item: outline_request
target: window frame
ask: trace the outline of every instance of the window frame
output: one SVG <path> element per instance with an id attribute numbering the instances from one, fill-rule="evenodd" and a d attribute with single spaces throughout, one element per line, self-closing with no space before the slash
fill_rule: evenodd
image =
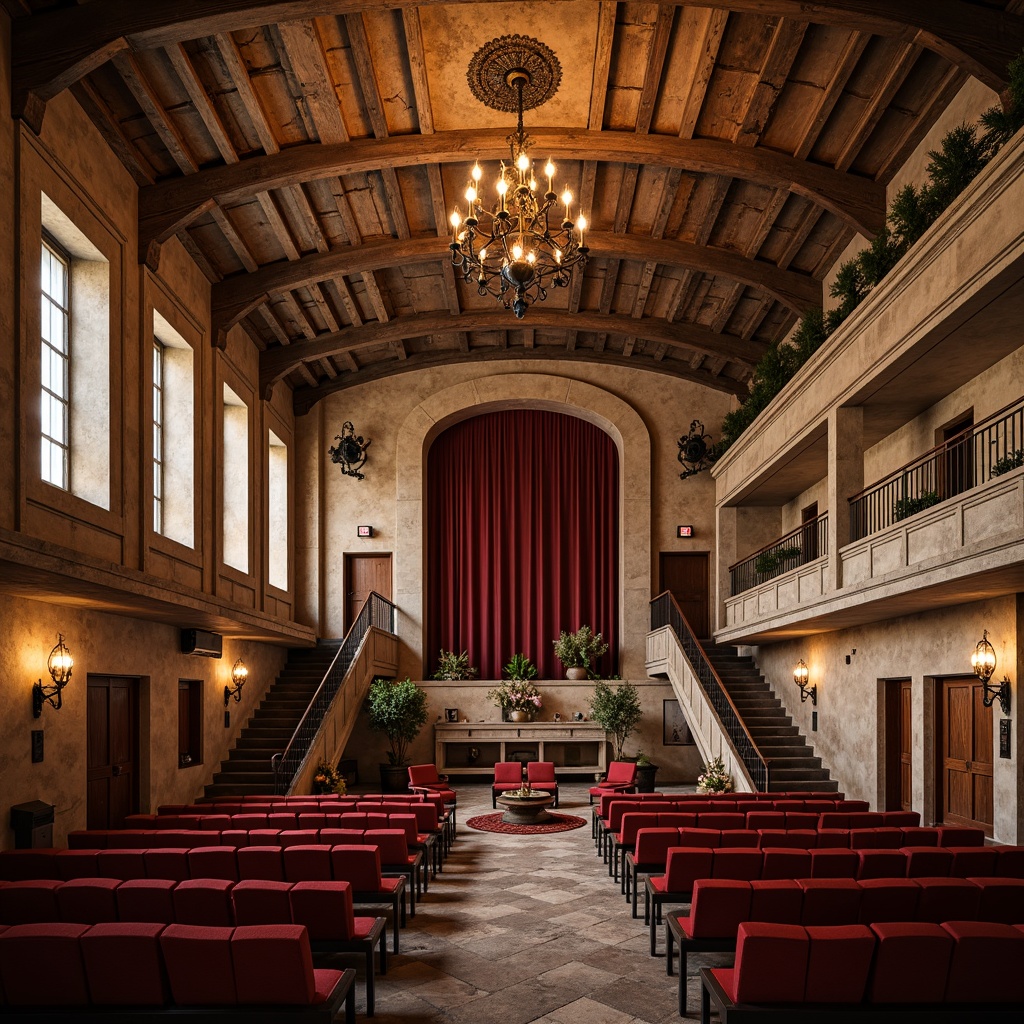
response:
<path id="1" fill-rule="evenodd" d="M 164 470 L 163 450 L 165 437 L 164 422 L 165 345 L 159 338 L 153 335 L 152 387 L 152 463 L 153 531 L 164 536 L 163 502 Z"/>
<path id="2" fill-rule="evenodd" d="M 39 292 L 41 303 L 45 302 L 60 311 L 63 331 L 63 352 L 45 337 L 42 319 L 39 332 L 40 350 L 40 475 L 43 482 L 66 492 L 71 492 L 71 368 L 72 266 L 71 254 L 49 232 L 43 231 L 40 240 L 41 257 L 46 252 L 63 267 L 63 294 L 60 301 L 49 293 L 47 284 L 42 282 L 42 267 Z M 52 434 L 52 417 L 43 416 L 43 407 L 48 400 L 55 400 L 63 409 L 64 438 L 57 438 Z M 53 355 L 61 362 L 63 394 L 58 394 L 44 382 L 43 364 L 47 362 L 52 369 Z M 43 471 L 44 461 L 52 470 L 52 454 L 54 448 L 62 453 L 62 477 L 59 483 Z M 51 431 L 47 431 L 44 422 L 48 420 Z M 52 374 L 45 374 L 49 381 L 53 383 Z"/>

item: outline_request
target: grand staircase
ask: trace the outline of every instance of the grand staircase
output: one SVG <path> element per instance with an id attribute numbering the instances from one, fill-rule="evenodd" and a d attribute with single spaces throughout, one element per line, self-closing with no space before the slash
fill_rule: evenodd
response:
<path id="1" fill-rule="evenodd" d="M 291 650 L 285 667 L 267 692 L 247 724 L 241 731 L 236 745 L 221 764 L 212 784 L 205 787 L 205 798 L 274 793 L 274 774 L 271 767 L 271 756 L 284 750 L 324 677 L 338 649 L 339 642 L 321 641 L 316 648 Z"/>
<path id="2" fill-rule="evenodd" d="M 738 656 L 734 647 L 705 642 L 704 650 L 751 736 L 765 758 L 769 760 L 769 791 L 791 790 L 833 792 L 838 791 L 838 783 L 830 778 L 829 770 L 821 766 L 821 761 L 782 706 L 750 656 Z"/>

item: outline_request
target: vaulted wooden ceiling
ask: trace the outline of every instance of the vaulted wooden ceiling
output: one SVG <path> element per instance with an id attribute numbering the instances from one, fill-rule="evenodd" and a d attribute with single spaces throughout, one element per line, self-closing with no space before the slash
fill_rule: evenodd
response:
<path id="1" fill-rule="evenodd" d="M 12 11 L 15 112 L 38 130 L 49 98 L 69 87 L 140 185 L 140 260 L 158 266 L 161 244 L 176 235 L 213 283 L 212 318 L 218 338 L 238 323 L 261 349 L 261 382 L 266 391 L 283 379 L 301 412 L 330 392 L 419 367 L 494 358 L 569 359 L 649 369 L 742 395 L 760 354 L 821 300 L 821 281 L 856 231 L 872 236 L 884 221 L 885 185 L 970 73 L 1001 90 L 1007 64 L 1024 46 L 1019 0 L 834 0 L 727 0 L 698 4 L 562 0 L 533 3 L 383 0 L 182 0 L 178 2 L 1 0 Z M 484 107 L 470 92 L 465 74 L 471 55 L 484 43 L 508 32 L 535 36 L 554 51 L 562 66 L 561 88 L 547 104 L 525 115 L 537 159 L 552 157 L 589 216 L 591 260 L 569 289 L 554 289 L 521 320 L 460 279 L 449 263 L 448 214 L 463 192 L 474 159 L 494 171 L 515 118 Z"/>

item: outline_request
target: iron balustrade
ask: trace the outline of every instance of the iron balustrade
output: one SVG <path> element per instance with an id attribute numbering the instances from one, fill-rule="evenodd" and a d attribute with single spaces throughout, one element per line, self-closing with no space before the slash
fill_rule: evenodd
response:
<path id="1" fill-rule="evenodd" d="M 680 641 L 692 670 L 713 707 L 736 753 L 747 769 L 756 791 L 768 791 L 770 761 L 763 756 L 748 731 L 717 673 L 711 664 L 700 642 L 695 636 L 671 592 L 665 592 L 651 601 L 651 630 L 670 627 Z"/>
<path id="2" fill-rule="evenodd" d="M 854 542 L 891 526 L 900 521 L 1024 464 L 1024 397 L 1000 410 L 981 422 L 968 428 L 893 472 L 850 498 L 850 541 Z"/>
<path id="3" fill-rule="evenodd" d="M 275 794 L 282 795 L 286 793 L 309 751 L 328 711 L 344 680 L 368 631 L 373 627 L 395 635 L 397 631 L 397 611 L 392 603 L 375 592 L 371 592 L 367 597 L 355 621 L 344 638 L 322 681 L 283 752 L 275 754 L 271 759 L 274 775 Z"/>
<path id="4" fill-rule="evenodd" d="M 730 567 L 730 595 L 735 596 L 788 571 L 813 561 L 828 553 L 828 511 L 809 521 Z"/>

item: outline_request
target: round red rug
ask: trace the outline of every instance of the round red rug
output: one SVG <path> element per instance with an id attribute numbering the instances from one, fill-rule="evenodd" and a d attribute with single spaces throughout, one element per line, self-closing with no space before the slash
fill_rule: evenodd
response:
<path id="1" fill-rule="evenodd" d="M 502 822 L 502 811 L 467 819 L 466 825 L 475 830 L 498 833 L 529 835 L 563 832 L 579 828 L 586 824 L 585 818 L 549 811 L 551 820 L 535 825 L 521 825 Z"/>

